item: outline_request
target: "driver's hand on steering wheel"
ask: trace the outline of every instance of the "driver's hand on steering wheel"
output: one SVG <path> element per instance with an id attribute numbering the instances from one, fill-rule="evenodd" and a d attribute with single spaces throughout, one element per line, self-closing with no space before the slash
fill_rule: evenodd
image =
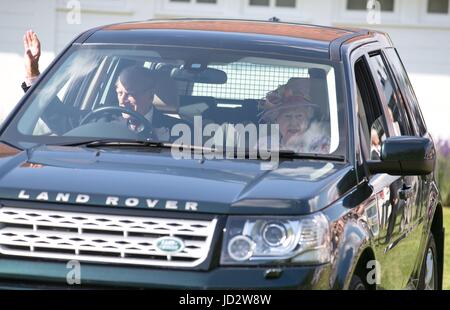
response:
<path id="1" fill-rule="evenodd" d="M 143 124 L 139 122 L 139 121 L 135 119 L 131 116 L 132 117 L 126 117 L 127 123 L 128 128 L 132 131 L 137 132 L 142 132 L 144 128 Z"/>

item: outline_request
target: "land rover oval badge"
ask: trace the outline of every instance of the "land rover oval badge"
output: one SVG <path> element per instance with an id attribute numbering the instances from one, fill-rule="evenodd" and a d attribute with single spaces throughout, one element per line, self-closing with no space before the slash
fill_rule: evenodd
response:
<path id="1" fill-rule="evenodd" d="M 181 252 L 184 248 L 184 244 L 183 240 L 180 239 L 175 237 L 161 237 L 156 240 L 156 246 L 157 250 L 166 254 L 173 254 Z"/>

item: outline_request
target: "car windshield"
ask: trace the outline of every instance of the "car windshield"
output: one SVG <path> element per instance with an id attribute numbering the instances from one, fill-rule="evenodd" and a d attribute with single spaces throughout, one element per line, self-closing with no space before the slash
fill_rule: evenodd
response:
<path id="1" fill-rule="evenodd" d="M 299 56 L 265 54 L 253 51 L 246 51 L 158 46 L 138 46 L 89 45 L 71 47 L 32 90 L 21 108 L 9 124 L 3 136 L 23 146 L 29 143 L 44 144 L 66 144 L 99 139 L 151 141 L 216 148 L 230 146 L 240 150 L 252 150 L 260 148 L 277 148 L 298 153 L 325 154 L 344 154 L 345 112 L 339 64 L 328 61 L 307 59 Z"/>

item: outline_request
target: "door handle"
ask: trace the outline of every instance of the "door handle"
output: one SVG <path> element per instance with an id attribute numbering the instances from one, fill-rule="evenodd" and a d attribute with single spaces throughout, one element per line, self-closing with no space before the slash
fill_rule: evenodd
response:
<path id="1" fill-rule="evenodd" d="M 414 194 L 414 190 L 413 190 L 412 186 L 404 184 L 402 189 L 400 190 L 399 191 L 399 195 L 400 199 L 405 200 L 405 201 L 410 198 L 412 198 Z"/>

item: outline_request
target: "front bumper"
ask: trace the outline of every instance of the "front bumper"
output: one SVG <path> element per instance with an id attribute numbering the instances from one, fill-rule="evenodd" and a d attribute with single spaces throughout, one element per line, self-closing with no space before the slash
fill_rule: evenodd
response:
<path id="1" fill-rule="evenodd" d="M 111 265 L 81 263 L 80 274 L 81 284 L 68 285 L 66 278 L 71 269 L 66 266 L 66 262 L 25 260 L 21 259 L 0 258 L 0 288 L 7 289 L 52 289 L 115 288 L 128 288 L 188 289 L 330 289 L 332 280 L 331 265 L 296 267 L 276 267 L 281 269 L 280 276 L 273 278 L 266 278 L 265 273 L 272 267 L 218 267 L 208 271 L 175 270 Z"/>

